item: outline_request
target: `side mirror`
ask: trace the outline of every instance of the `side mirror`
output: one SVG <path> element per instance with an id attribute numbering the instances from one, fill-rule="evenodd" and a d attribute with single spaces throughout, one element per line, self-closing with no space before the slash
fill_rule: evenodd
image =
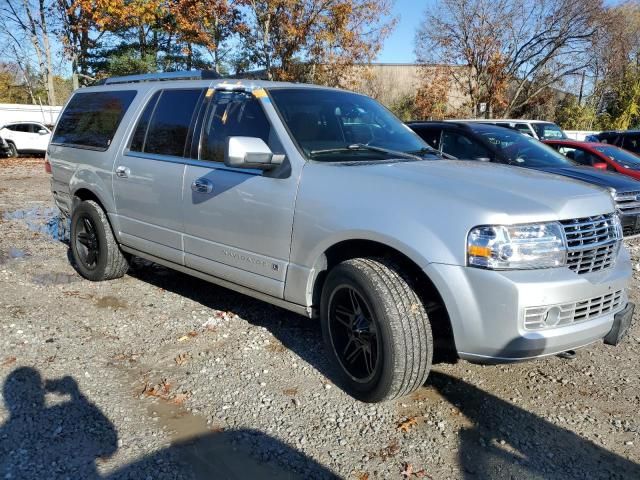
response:
<path id="1" fill-rule="evenodd" d="M 225 152 L 224 161 L 225 165 L 235 168 L 260 169 L 266 170 L 274 168 L 283 163 L 285 156 L 280 154 L 274 154 L 262 139 L 255 137 L 245 137 L 238 136 L 234 137 L 228 137 Z"/>
<path id="2" fill-rule="evenodd" d="M 594 163 L 592 166 L 597 169 L 603 170 L 607 170 L 608 164 L 603 162 L 598 162 L 600 163 Z"/>
<path id="3" fill-rule="evenodd" d="M 38 134 L 41 135 L 45 135 L 49 133 L 46 129 L 40 129 L 39 131 L 38 129 Z"/>

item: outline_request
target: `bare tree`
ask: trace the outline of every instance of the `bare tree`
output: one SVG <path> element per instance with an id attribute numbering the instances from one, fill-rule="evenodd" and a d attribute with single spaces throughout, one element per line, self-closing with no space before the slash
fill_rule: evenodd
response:
<path id="1" fill-rule="evenodd" d="M 54 80 L 54 73 L 48 21 L 51 7 L 47 0 L 5 0 L 4 6 L 0 7 L 0 14 L 2 18 L 0 25 L 1 32 L 13 46 L 11 50 L 15 55 L 15 60 L 26 73 L 29 55 L 22 57 L 25 52 L 25 40 L 31 46 L 47 95 L 48 105 L 56 105 L 56 99 Z"/>
<path id="2" fill-rule="evenodd" d="M 531 104 L 551 87 L 557 85 L 565 78 L 586 68 L 590 61 L 588 51 L 591 40 L 599 29 L 598 17 L 603 11 L 602 0 L 449 0 L 440 0 L 425 13 L 425 21 L 416 36 L 416 55 L 420 62 L 462 66 L 468 68 L 451 71 L 452 77 L 467 94 L 474 107 L 484 101 L 496 112 L 507 116 Z"/>

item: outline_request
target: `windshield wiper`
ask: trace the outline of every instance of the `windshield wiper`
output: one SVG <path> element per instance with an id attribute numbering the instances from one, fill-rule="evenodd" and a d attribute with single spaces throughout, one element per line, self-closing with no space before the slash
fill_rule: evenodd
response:
<path id="1" fill-rule="evenodd" d="M 314 150 L 310 152 L 310 156 L 315 156 L 319 154 L 324 154 L 337 153 L 351 151 L 371 151 L 379 153 L 383 153 L 394 156 L 414 160 L 423 160 L 422 158 L 411 153 L 393 150 L 364 144 L 357 143 L 342 147 L 332 148 L 333 149 Z"/>
<path id="2" fill-rule="evenodd" d="M 445 159 L 453 160 L 457 160 L 458 158 L 452 155 L 443 152 L 432 147 L 424 147 L 419 150 L 410 152 L 409 153 L 417 155 L 419 155 L 427 153 L 435 155 L 441 157 Z"/>

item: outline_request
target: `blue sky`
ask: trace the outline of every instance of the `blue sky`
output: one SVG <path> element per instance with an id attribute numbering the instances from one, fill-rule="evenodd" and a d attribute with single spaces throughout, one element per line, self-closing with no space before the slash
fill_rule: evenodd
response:
<path id="1" fill-rule="evenodd" d="M 396 0 L 393 14 L 398 17 L 399 21 L 391 35 L 385 42 L 384 46 L 376 61 L 387 63 L 410 63 L 415 60 L 414 49 L 414 38 L 416 30 L 423 18 L 425 9 L 432 1 L 424 0 Z"/>
<path id="2" fill-rule="evenodd" d="M 415 61 L 414 48 L 414 40 L 416 29 L 424 17 L 424 12 L 428 5 L 432 4 L 434 0 L 397 0 L 392 13 L 400 19 L 395 29 L 385 43 L 383 48 L 376 61 L 386 63 L 411 63 Z M 623 2 L 622 0 L 605 0 L 605 5 L 615 5 Z"/>

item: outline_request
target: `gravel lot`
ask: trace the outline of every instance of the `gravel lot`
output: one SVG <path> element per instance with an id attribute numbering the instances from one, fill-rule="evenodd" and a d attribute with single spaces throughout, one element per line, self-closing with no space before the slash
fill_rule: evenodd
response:
<path id="1" fill-rule="evenodd" d="M 334 385 L 324 357 L 318 324 L 269 305 L 140 260 L 123 279 L 97 284 L 80 279 L 68 262 L 66 245 L 51 239 L 46 223 L 54 211 L 42 159 L 0 160 L 0 378 L 3 387 L 0 408 L 0 479 L 61 478 L 352 478 L 361 480 L 379 478 L 477 479 L 490 478 L 640 478 L 640 326 L 636 323 L 625 342 L 615 349 L 598 343 L 580 351 L 574 360 L 555 358 L 515 365 L 483 366 L 462 362 L 452 365 L 436 365 L 426 386 L 408 398 L 381 405 L 359 404 Z M 635 264 L 639 271 L 640 243 L 631 243 Z M 638 270 L 630 295 L 638 303 Z"/>

